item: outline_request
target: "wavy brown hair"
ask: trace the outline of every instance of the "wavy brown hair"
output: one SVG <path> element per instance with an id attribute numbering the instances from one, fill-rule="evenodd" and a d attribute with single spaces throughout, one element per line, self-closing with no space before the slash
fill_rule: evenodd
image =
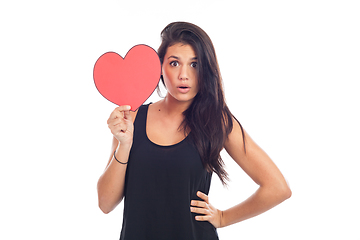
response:
<path id="1" fill-rule="evenodd" d="M 219 177 L 222 183 L 226 186 L 226 181 L 229 180 L 228 175 L 224 168 L 224 163 L 220 155 L 220 153 L 228 136 L 233 128 L 233 118 L 237 121 L 240 126 L 242 132 L 244 148 L 245 149 L 244 131 L 240 123 L 232 114 L 228 108 L 225 101 L 222 84 L 222 80 L 214 48 L 211 40 L 207 34 L 199 27 L 193 24 L 185 22 L 174 22 L 165 27 L 161 33 L 162 42 L 158 50 L 159 57 L 162 64 L 168 47 L 178 43 L 188 44 L 192 47 L 196 54 L 198 60 L 197 71 L 199 91 L 192 102 L 188 109 L 183 112 L 185 118 L 182 125 L 186 132 L 191 131 L 191 135 L 198 150 L 205 168 L 210 172 L 215 172 Z M 164 80 L 161 78 L 163 85 Z"/>

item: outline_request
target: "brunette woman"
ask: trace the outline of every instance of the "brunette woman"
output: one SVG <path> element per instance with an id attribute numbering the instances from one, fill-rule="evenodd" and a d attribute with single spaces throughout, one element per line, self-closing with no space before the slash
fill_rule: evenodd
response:
<path id="1" fill-rule="evenodd" d="M 120 106 L 111 113 L 107 123 L 113 135 L 113 141 L 110 159 L 104 172 L 98 182 L 99 207 L 105 213 L 112 211 L 124 197 L 124 209 L 122 229 L 120 239 L 127 240 L 142 240 L 146 239 L 167 240 L 171 239 L 192 240 L 204 239 L 209 240 L 218 239 L 216 228 L 224 227 L 258 215 L 268 210 L 291 196 L 291 192 L 282 174 L 266 153 L 254 142 L 231 113 L 224 100 L 221 77 L 213 45 L 207 34 L 201 29 L 193 24 L 182 22 L 176 22 L 168 25 L 161 33 L 162 42 L 158 52 L 162 66 L 162 75 L 161 79 L 167 90 L 165 98 L 155 103 L 141 106 L 136 112 L 129 111 L 130 106 Z M 211 205 L 208 196 L 212 174 L 216 173 L 225 185 L 228 178 L 219 152 L 224 148 L 232 158 L 259 186 L 258 190 L 245 201 L 229 209 L 222 211 Z"/>

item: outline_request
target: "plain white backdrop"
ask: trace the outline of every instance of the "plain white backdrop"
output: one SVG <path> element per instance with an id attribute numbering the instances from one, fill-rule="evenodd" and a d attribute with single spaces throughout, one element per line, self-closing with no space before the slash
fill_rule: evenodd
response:
<path id="1" fill-rule="evenodd" d="M 195 23 L 206 31 L 213 41 L 217 53 L 229 107 L 255 141 L 268 153 L 289 181 L 293 194 L 289 200 L 260 216 L 219 230 L 220 239 L 360 239 L 359 224 L 359 170 L 360 118 L 359 114 L 360 46 L 360 7 L 358 1 L 343 0 L 263 1 L 187 1 L 1 1 L 0 6 L 0 93 L 1 113 L 0 136 L 1 140 L 0 155 L 0 216 L 2 224 L 0 232 L 0 239 L 119 239 L 122 218 L 122 204 L 107 216 L 98 209 L 96 185 L 109 157 L 112 136 L 106 125 L 107 118 L 115 107 L 97 92 L 92 76 L 93 67 L 98 57 L 110 50 L 124 56 L 131 47 L 137 44 L 146 44 L 157 50 L 160 43 L 160 32 L 168 23 L 179 20 Z M 210 192 L 210 202 L 221 210 L 230 207 L 249 197 L 258 188 L 227 155 L 223 154 L 232 181 L 227 189 L 222 187 L 215 175 Z M 155 101 L 160 98 L 155 94 L 147 101 Z"/>

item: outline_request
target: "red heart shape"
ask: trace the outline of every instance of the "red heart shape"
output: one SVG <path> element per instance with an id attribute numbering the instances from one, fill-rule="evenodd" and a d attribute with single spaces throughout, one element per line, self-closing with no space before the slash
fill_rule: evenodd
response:
<path id="1" fill-rule="evenodd" d="M 99 57 L 95 64 L 93 72 L 94 81 L 97 89 L 106 99 L 118 105 L 130 105 L 133 112 L 138 108 L 148 99 L 155 89 L 160 79 L 161 71 L 161 64 L 158 55 L 154 49 L 146 45 L 136 45 L 130 49 L 124 58 L 114 52 L 108 52 Z"/>

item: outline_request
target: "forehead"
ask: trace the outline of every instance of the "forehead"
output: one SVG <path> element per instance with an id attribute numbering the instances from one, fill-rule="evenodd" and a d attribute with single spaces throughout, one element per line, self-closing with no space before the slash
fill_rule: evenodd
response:
<path id="1" fill-rule="evenodd" d="M 196 57 L 196 54 L 191 45 L 182 43 L 176 43 L 176 44 L 169 46 L 165 55 L 169 57 L 169 56 L 173 56 L 187 58 L 192 58 Z"/>

